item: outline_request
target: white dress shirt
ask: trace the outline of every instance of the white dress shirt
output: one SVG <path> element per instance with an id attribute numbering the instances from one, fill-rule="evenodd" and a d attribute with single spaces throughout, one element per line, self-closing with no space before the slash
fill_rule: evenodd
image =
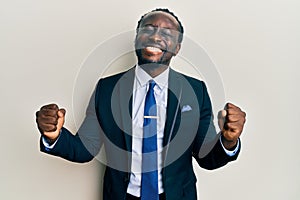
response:
<path id="1" fill-rule="evenodd" d="M 135 76 L 133 89 L 132 114 L 132 160 L 131 162 L 132 166 L 130 180 L 127 192 L 135 196 L 140 197 L 141 176 L 142 166 L 142 147 L 143 133 L 144 111 L 145 98 L 149 87 L 149 81 L 154 80 L 156 84 L 154 88 L 154 95 L 156 100 L 157 110 L 157 141 L 158 163 L 158 189 L 159 193 L 163 193 L 161 170 L 162 170 L 162 155 L 163 143 L 164 127 L 166 119 L 167 98 L 168 90 L 168 85 L 169 67 L 162 73 L 154 78 L 153 78 L 147 73 L 139 66 L 137 64 L 135 71 Z"/>

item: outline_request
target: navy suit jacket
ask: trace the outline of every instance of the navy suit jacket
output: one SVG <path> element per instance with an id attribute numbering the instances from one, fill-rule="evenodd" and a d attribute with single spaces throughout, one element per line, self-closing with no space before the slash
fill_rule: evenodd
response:
<path id="1" fill-rule="evenodd" d="M 236 155 L 231 157 L 226 154 L 219 141 L 220 135 L 216 133 L 213 123 L 213 118 L 211 102 L 204 82 L 198 80 L 187 76 L 170 69 L 169 76 L 169 83 L 166 119 L 163 143 L 163 167 L 162 174 L 163 186 L 167 200 L 197 200 L 196 183 L 196 177 L 193 170 L 192 163 L 193 156 L 201 167 L 209 170 L 221 167 L 237 158 L 239 150 Z M 90 101 L 86 114 L 86 118 L 75 136 L 70 133 L 66 128 L 62 129 L 59 139 L 53 149 L 46 149 L 41 141 L 41 151 L 64 158 L 71 161 L 78 162 L 86 162 L 92 160 L 97 154 L 102 147 L 105 149 L 107 166 L 104 174 L 103 195 L 104 200 L 120 200 L 125 198 L 130 176 L 131 162 L 132 140 L 131 132 L 132 126 L 131 116 L 132 104 L 132 94 L 134 79 L 134 67 L 126 72 L 121 73 L 106 78 L 100 79 Z"/>

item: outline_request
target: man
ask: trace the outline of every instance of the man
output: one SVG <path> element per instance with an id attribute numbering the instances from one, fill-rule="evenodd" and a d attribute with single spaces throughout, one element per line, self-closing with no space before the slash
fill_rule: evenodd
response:
<path id="1" fill-rule="evenodd" d="M 36 114 L 38 127 L 42 135 L 41 140 L 41 151 L 76 162 L 86 162 L 92 160 L 103 146 L 105 150 L 107 162 L 104 178 L 103 200 L 133 199 L 152 200 L 164 199 L 171 200 L 181 199 L 186 200 L 197 199 L 195 183 L 196 179 L 192 165 L 192 157 L 194 157 L 200 166 L 206 169 L 216 169 L 237 158 L 241 145 L 239 140 L 245 121 L 245 113 L 238 107 L 230 103 L 226 105 L 224 110 L 220 112 L 218 122 L 222 133 L 217 134 L 213 123 L 213 117 L 210 99 L 205 84 L 201 81 L 185 76 L 169 68 L 170 60 L 179 52 L 182 40 L 183 28 L 177 17 L 167 9 L 157 9 L 144 15 L 138 23 L 135 41 L 136 54 L 138 58 L 138 64 L 128 71 L 105 78 L 99 81 L 88 106 L 85 120 L 75 136 L 63 127 L 65 110 L 59 108 L 54 104 L 43 106 Z"/>

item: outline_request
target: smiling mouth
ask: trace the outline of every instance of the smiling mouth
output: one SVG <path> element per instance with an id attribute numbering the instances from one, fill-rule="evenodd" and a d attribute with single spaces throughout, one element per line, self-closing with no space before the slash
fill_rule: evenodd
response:
<path id="1" fill-rule="evenodd" d="M 163 50 L 157 47 L 152 46 L 148 46 L 144 48 L 144 52 L 149 55 L 157 55 L 163 53 Z"/>
<path id="2" fill-rule="evenodd" d="M 159 48 L 150 46 L 148 47 L 146 47 L 145 50 L 149 52 L 160 53 L 163 51 Z"/>

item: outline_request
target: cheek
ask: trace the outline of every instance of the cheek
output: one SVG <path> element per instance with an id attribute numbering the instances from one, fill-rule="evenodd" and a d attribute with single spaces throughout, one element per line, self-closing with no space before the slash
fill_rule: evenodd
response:
<path id="1" fill-rule="evenodd" d="M 143 43 L 145 41 L 145 37 L 143 36 L 137 36 L 135 40 L 135 46 L 136 48 L 140 48 L 140 47 Z"/>
<path id="2" fill-rule="evenodd" d="M 141 41 L 146 39 L 148 37 L 144 34 L 138 34 L 136 37 L 136 41 Z"/>
<path id="3" fill-rule="evenodd" d="M 135 44 L 139 43 L 139 39 L 140 40 L 138 36 L 137 36 L 134 41 Z"/>
<path id="4" fill-rule="evenodd" d="M 168 44 L 168 53 L 173 54 L 171 55 L 176 54 L 176 49 L 177 51 L 176 45 L 172 44 Z"/>

